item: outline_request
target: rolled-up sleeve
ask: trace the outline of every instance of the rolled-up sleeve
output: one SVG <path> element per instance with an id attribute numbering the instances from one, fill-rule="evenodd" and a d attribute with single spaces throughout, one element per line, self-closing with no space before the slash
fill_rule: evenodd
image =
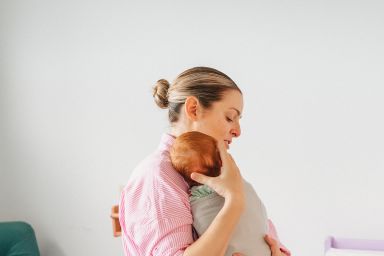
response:
<path id="1" fill-rule="evenodd" d="M 153 249 L 153 255 L 158 256 L 175 256 L 182 255 L 188 246 L 193 243 L 192 231 L 192 227 L 190 223 L 185 223 L 185 219 L 166 219 L 159 222 L 159 228 L 158 240 Z"/>
<path id="2" fill-rule="evenodd" d="M 133 171 L 127 184 L 122 191 L 119 204 L 119 219 L 121 227 L 124 253 L 127 256 L 169 256 L 182 255 L 186 248 L 194 242 L 193 237 L 192 226 L 193 220 L 189 202 L 188 185 L 183 178 L 172 166 L 169 155 L 169 149 L 174 139 L 171 135 L 164 135 L 157 150 L 141 162 Z"/>

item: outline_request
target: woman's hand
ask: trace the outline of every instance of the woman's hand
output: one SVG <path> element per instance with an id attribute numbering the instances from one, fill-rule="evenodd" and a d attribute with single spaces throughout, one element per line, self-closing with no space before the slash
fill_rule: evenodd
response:
<path id="1" fill-rule="evenodd" d="M 267 243 L 270 246 L 271 254 L 272 252 L 271 256 L 286 256 L 286 254 L 282 252 L 281 251 L 277 241 L 271 237 L 267 235 L 265 235 L 264 238 Z M 244 254 L 240 253 L 235 253 L 231 255 L 234 256 L 245 256 Z"/>
<path id="2" fill-rule="evenodd" d="M 286 254 L 281 251 L 280 248 L 280 247 L 277 241 L 268 235 L 266 235 L 265 234 L 264 239 L 270 247 L 272 255 L 273 256 L 286 256 Z"/>
<path id="3" fill-rule="evenodd" d="M 240 171 L 232 157 L 226 150 L 224 142 L 218 142 L 218 147 L 222 163 L 221 174 L 217 177 L 211 177 L 195 172 L 191 174 L 191 179 L 208 186 L 214 190 L 220 195 L 229 200 L 234 200 L 240 202 L 244 205 L 244 197 L 243 180 Z"/>

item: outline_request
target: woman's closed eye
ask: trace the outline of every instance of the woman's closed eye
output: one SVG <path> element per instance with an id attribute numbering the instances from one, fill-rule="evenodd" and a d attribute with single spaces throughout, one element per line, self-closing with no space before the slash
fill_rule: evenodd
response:
<path id="1" fill-rule="evenodd" d="M 232 119 L 228 117 L 226 117 L 226 120 L 229 122 L 233 122 L 233 119 Z"/>

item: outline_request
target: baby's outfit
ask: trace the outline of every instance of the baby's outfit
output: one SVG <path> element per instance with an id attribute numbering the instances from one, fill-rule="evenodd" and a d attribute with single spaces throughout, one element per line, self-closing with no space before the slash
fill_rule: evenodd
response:
<path id="1" fill-rule="evenodd" d="M 268 221 L 265 207 L 264 205 L 251 185 L 244 180 L 244 186 L 246 205 L 245 209 L 237 225 L 229 243 L 225 256 L 232 256 L 232 253 L 239 252 L 247 256 L 270 256 L 271 252 L 269 246 L 264 240 L 264 235 L 268 233 Z M 193 218 L 193 225 L 198 235 L 201 236 L 209 226 L 223 206 L 224 204 L 224 198 L 219 195 L 212 189 L 205 185 L 191 187 L 190 201 Z"/>

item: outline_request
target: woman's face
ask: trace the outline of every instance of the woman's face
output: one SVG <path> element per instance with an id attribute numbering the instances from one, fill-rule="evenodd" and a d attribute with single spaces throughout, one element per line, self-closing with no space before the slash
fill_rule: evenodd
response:
<path id="1" fill-rule="evenodd" d="M 213 137 L 218 141 L 224 141 L 225 145 L 229 148 L 229 144 L 231 144 L 233 137 L 237 137 L 240 136 L 241 132 L 239 120 L 241 118 L 241 114 L 243 110 L 243 98 L 241 93 L 236 90 L 230 90 L 225 93 L 223 99 L 220 101 L 213 103 L 212 106 L 209 110 L 203 110 L 200 115 L 200 117 L 195 121 L 193 129 L 200 132 L 207 134 Z"/>

